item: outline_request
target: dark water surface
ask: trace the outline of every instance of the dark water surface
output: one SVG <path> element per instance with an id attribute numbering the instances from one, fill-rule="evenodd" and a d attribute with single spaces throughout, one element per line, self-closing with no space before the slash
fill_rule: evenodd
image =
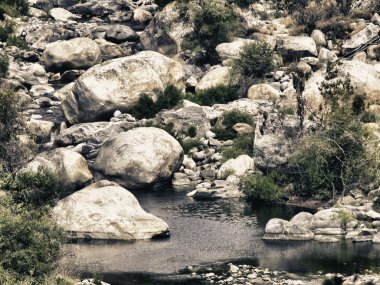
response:
<path id="1" fill-rule="evenodd" d="M 62 261 L 62 266 L 81 274 L 88 275 L 100 273 L 105 281 L 116 284 L 201 284 L 196 280 L 187 281 L 181 280 L 181 276 L 173 274 L 190 265 L 211 264 L 217 262 L 234 262 L 242 264 L 249 263 L 274 270 L 283 270 L 296 273 L 337 272 L 351 274 L 369 269 L 380 270 L 380 245 L 374 245 L 370 243 L 357 243 L 345 242 L 329 244 L 308 241 L 304 242 L 265 242 L 261 240 L 266 222 L 273 217 L 289 219 L 301 210 L 283 206 L 253 206 L 243 201 L 235 200 L 195 201 L 178 192 L 168 190 L 159 192 L 146 192 L 134 193 L 145 210 L 163 219 L 169 224 L 171 232 L 171 238 L 160 240 L 139 241 L 131 243 L 122 242 L 106 243 L 95 242 L 88 244 L 72 244 L 67 246 L 69 253 Z"/>

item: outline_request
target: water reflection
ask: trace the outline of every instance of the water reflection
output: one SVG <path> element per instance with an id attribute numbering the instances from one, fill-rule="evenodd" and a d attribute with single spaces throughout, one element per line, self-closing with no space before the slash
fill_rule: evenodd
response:
<path id="1" fill-rule="evenodd" d="M 240 200 L 195 201 L 185 197 L 185 194 L 172 191 L 162 191 L 160 192 L 139 192 L 135 193 L 144 209 L 165 220 L 171 228 L 171 235 L 169 239 L 150 241 L 139 241 L 131 243 L 104 243 L 74 244 L 66 246 L 74 254 L 66 257 L 62 260 L 62 265 L 80 272 L 102 272 L 108 276 L 115 274 L 137 278 L 141 280 L 162 274 L 169 274 L 174 273 L 189 265 L 193 265 L 232 260 L 239 263 L 244 263 L 250 260 L 257 262 L 262 266 L 275 270 L 284 270 L 292 272 L 338 272 L 350 274 L 363 271 L 370 268 L 377 270 L 380 266 L 380 246 L 367 243 L 354 244 L 350 242 L 327 244 L 315 242 L 263 242 L 261 238 L 266 222 L 273 217 L 289 219 L 301 210 L 282 206 L 253 206 Z M 120 284 L 141 284 L 139 283 L 116 283 Z"/>

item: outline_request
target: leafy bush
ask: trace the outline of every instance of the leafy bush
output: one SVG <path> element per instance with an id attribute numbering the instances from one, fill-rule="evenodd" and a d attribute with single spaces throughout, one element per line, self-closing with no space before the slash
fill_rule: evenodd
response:
<path id="1" fill-rule="evenodd" d="M 172 85 L 170 85 L 164 89 L 164 91 L 159 93 L 156 103 L 156 112 L 158 112 L 164 109 L 170 109 L 174 107 L 179 104 L 179 103 L 182 99 L 182 94 L 181 90 Z"/>
<path id="2" fill-rule="evenodd" d="M 259 1 L 255 0 L 228 0 L 228 3 L 237 5 L 238 6 L 242 8 L 246 8 L 250 5 Z"/>
<path id="3" fill-rule="evenodd" d="M 232 146 L 231 147 L 227 147 L 222 150 L 222 154 L 225 161 L 226 160 L 237 157 L 244 154 L 251 156 L 252 156 L 254 143 L 254 134 L 240 134 L 235 138 Z"/>
<path id="4" fill-rule="evenodd" d="M 303 9 L 299 11 L 294 12 L 292 16 L 298 24 L 303 26 L 304 33 L 311 34 L 316 27 L 319 22 L 325 21 L 335 16 L 338 12 L 335 5 L 326 5 L 328 6 L 320 5 L 315 6 L 308 6 Z"/>
<path id="5" fill-rule="evenodd" d="M 282 116 L 287 115 L 294 115 L 296 112 L 295 108 L 291 107 L 281 107 L 279 110 L 279 112 Z"/>
<path id="6" fill-rule="evenodd" d="M 17 17 L 21 15 L 27 15 L 29 8 L 28 1 L 26 0 L 2 0 L 0 3 L 0 14 L 3 18 L 5 13 L 6 14 L 12 17 Z"/>
<path id="7" fill-rule="evenodd" d="M 334 17 L 333 19 L 318 22 L 317 27 L 319 29 L 326 34 L 327 38 L 334 40 L 341 39 L 345 39 L 349 38 L 349 34 L 353 31 L 352 30 L 349 24 L 350 23 L 347 19 Z"/>
<path id="8" fill-rule="evenodd" d="M 8 90 L 0 89 L 0 172 L 5 170 L 12 172 L 15 168 L 19 167 L 23 160 L 25 153 L 23 153 L 23 148 L 19 142 L 19 135 L 23 134 L 25 129 L 25 122 L 22 113 L 24 102 L 18 94 Z"/>
<path id="9" fill-rule="evenodd" d="M 7 45 L 9 46 L 13 46 L 17 47 L 21 49 L 27 49 L 28 47 L 28 45 L 25 39 L 21 37 L 13 36 L 9 36 L 7 39 Z"/>
<path id="10" fill-rule="evenodd" d="M 251 114 L 247 112 L 241 111 L 237 109 L 233 109 L 235 110 L 228 111 L 224 113 L 223 114 L 223 125 L 227 128 L 232 128 L 235 124 L 240 123 L 244 123 L 249 125 L 254 126 L 255 123 L 253 118 Z"/>
<path id="11" fill-rule="evenodd" d="M 185 98 L 191 101 L 201 105 L 210 106 L 217 104 L 223 104 L 239 99 L 238 88 L 237 86 L 230 85 L 226 86 L 220 85 L 221 86 L 212 87 L 195 94 L 187 94 Z"/>
<path id="12" fill-rule="evenodd" d="M 339 208 L 337 212 L 333 215 L 333 218 L 339 221 L 341 225 L 342 228 L 346 230 L 347 226 L 350 222 L 354 220 L 354 218 L 351 212 L 348 210 L 344 208 Z"/>
<path id="13" fill-rule="evenodd" d="M 322 94 L 325 100 L 326 105 L 323 123 L 319 129 L 314 133 L 304 136 L 299 144 L 299 148 L 295 155 L 291 160 L 297 166 L 299 179 L 298 183 L 303 194 L 307 196 L 313 196 L 317 198 L 326 200 L 331 198 L 335 200 L 337 193 L 345 194 L 348 185 L 354 183 L 366 183 L 372 181 L 375 176 L 377 165 L 373 158 L 367 154 L 363 138 L 364 134 L 364 130 L 360 118 L 357 114 L 362 112 L 361 101 L 359 97 L 353 100 L 354 92 L 349 79 L 344 80 L 337 78 L 337 69 L 340 65 L 329 65 L 327 71 L 326 79 L 322 84 Z M 354 103 L 355 107 L 350 106 L 350 102 Z"/>
<path id="14" fill-rule="evenodd" d="M 199 2 L 201 9 L 195 14 L 193 26 L 194 28 L 193 32 L 187 35 L 187 39 L 183 41 L 183 49 L 202 50 L 206 51 L 205 60 L 207 62 L 216 62 L 218 59 L 215 49 L 217 45 L 224 42 L 228 42 L 235 36 L 242 35 L 242 29 L 239 17 L 233 10 L 233 6 L 214 0 L 203 0 Z"/>
<path id="15" fill-rule="evenodd" d="M 234 131 L 230 129 L 227 129 L 223 127 L 218 127 L 220 126 L 211 129 L 211 131 L 215 133 L 215 135 L 216 139 L 221 140 L 232 140 L 236 138 L 236 135 Z"/>
<path id="16" fill-rule="evenodd" d="M 58 184 L 57 177 L 49 171 L 41 167 L 38 172 L 30 171 L 21 171 L 13 176 L 9 176 L 6 180 L 4 186 L 3 185 L 4 190 L 8 191 L 14 203 L 24 205 L 33 208 L 39 208 L 48 205 L 54 205 L 54 200 L 59 197 L 61 187 Z"/>
<path id="17" fill-rule="evenodd" d="M 287 12 L 291 14 L 296 11 L 301 11 L 308 5 L 309 1 L 310 0 L 273 0 L 274 5 L 277 10 L 286 10 Z"/>
<path id="18" fill-rule="evenodd" d="M 271 48 L 267 43 L 261 42 L 254 42 L 245 45 L 240 53 L 238 58 L 233 61 L 232 68 L 233 73 L 239 75 L 244 78 L 261 78 L 267 73 L 273 70 L 274 66 L 273 59 L 273 52 Z"/>
<path id="19" fill-rule="evenodd" d="M 250 175 L 246 176 L 242 178 L 240 184 L 240 188 L 247 196 L 250 200 L 264 202 L 268 203 L 278 201 L 283 195 L 282 185 L 287 178 L 276 171 L 272 171 L 267 175 L 258 176 Z"/>
<path id="20" fill-rule="evenodd" d="M 179 140 L 177 139 L 180 143 L 183 149 L 185 154 L 187 154 L 189 153 L 191 149 L 198 147 L 200 144 L 199 140 L 197 139 L 192 138 L 190 139 L 182 139 L 184 140 L 179 139 Z"/>
<path id="21" fill-rule="evenodd" d="M 188 135 L 192 138 L 196 137 L 197 133 L 197 131 L 196 127 L 192 126 L 190 126 L 188 130 Z"/>
<path id="22" fill-rule="evenodd" d="M 2 42 L 6 42 L 10 34 L 13 33 L 14 28 L 13 26 L 13 22 L 9 21 L 7 21 L 1 26 L 0 27 L 0 41 Z"/>
<path id="23" fill-rule="evenodd" d="M 342 14 L 346 16 L 350 13 L 353 1 L 354 0 L 337 0 L 337 3 L 340 10 Z"/>
<path id="24" fill-rule="evenodd" d="M 142 94 L 139 99 L 137 105 L 129 112 L 138 119 L 148 118 L 152 118 L 160 111 L 164 109 L 170 109 L 174 107 L 179 104 L 182 99 L 182 93 L 179 89 L 174 86 L 170 85 L 163 90 L 165 91 L 160 92 L 155 103 L 150 96 L 146 94 Z"/>
<path id="25" fill-rule="evenodd" d="M 247 112 L 244 112 L 236 109 L 234 110 L 228 111 L 222 114 L 222 123 L 223 127 L 219 126 L 216 127 L 211 130 L 216 134 L 216 138 L 222 140 L 232 140 L 234 139 L 238 136 L 232 128 L 236 123 L 245 123 L 253 127 L 254 127 L 255 123 L 253 118 L 252 115 Z"/>
<path id="26" fill-rule="evenodd" d="M 4 55 L 0 55 L 0 78 L 5 77 L 8 71 L 9 65 L 9 59 L 7 55 L 5 53 Z"/>
<path id="27" fill-rule="evenodd" d="M 1 205 L 0 210 L 0 266 L 22 281 L 25 277 L 31 277 L 35 278 L 35 284 L 42 284 L 37 280 L 41 280 L 54 270 L 60 255 L 60 249 L 61 245 L 64 241 L 64 235 L 51 219 L 36 211 L 24 211 L 13 205 Z"/>
<path id="28" fill-rule="evenodd" d="M 154 117 L 156 113 L 155 110 L 155 103 L 153 100 L 150 96 L 146 94 L 142 94 L 139 98 L 138 102 L 134 108 L 130 111 L 131 114 L 138 119 L 149 118 L 150 118 Z"/>
<path id="29" fill-rule="evenodd" d="M 156 0 L 154 1 L 156 5 L 157 4 L 160 8 L 164 8 L 165 6 L 171 2 L 173 2 L 173 0 Z"/>

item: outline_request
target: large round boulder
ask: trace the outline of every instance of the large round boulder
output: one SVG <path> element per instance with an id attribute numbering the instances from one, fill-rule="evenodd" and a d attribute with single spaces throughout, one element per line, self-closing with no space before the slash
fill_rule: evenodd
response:
<path id="1" fill-rule="evenodd" d="M 245 175 L 248 171 L 253 169 L 254 167 L 254 161 L 250 156 L 246 155 L 241 155 L 234 159 L 230 159 L 223 163 L 219 170 L 217 175 L 219 179 L 223 179 L 226 175 L 230 175 L 232 174 L 237 176 L 241 176 Z"/>
<path id="2" fill-rule="evenodd" d="M 140 34 L 140 40 L 144 50 L 150 50 L 157 51 L 165 55 L 173 56 L 181 51 L 181 45 L 187 34 L 193 30 L 189 21 L 183 21 L 179 16 L 181 12 L 174 0 L 173 2 L 166 5 L 164 9 L 156 13 L 154 17 L 144 31 Z M 192 4 L 187 14 L 191 15 L 195 12 L 194 9 L 197 5 Z"/>
<path id="3" fill-rule="evenodd" d="M 76 38 L 71 40 L 63 41 L 58 41 L 51 43 L 47 45 L 45 50 L 42 55 L 41 61 L 47 70 L 60 71 L 68 70 L 73 69 L 85 69 L 90 67 L 100 62 L 101 58 L 101 51 L 99 47 L 96 42 L 88 38 Z"/>
<path id="4" fill-rule="evenodd" d="M 95 183 L 71 195 L 60 201 L 52 210 L 52 214 L 57 223 L 67 232 L 70 238 L 75 239 L 93 239 L 128 240 L 147 239 L 155 237 L 168 235 L 169 231 L 168 226 L 164 221 L 151 214 L 146 213 L 139 203 L 135 196 L 127 190 L 112 182 L 103 180 Z"/>
<path id="5" fill-rule="evenodd" d="M 277 42 L 277 52 L 283 56 L 288 60 L 293 60 L 308 56 L 317 56 L 318 54 L 317 50 L 317 46 L 315 42 L 312 38 L 303 36 L 285 36 L 279 38 Z"/>
<path id="6" fill-rule="evenodd" d="M 105 142 L 100 149 L 94 165 L 97 172 L 98 176 L 111 179 L 128 188 L 157 187 L 169 181 L 174 172 L 178 171 L 183 159 L 183 150 L 180 144 L 175 139 L 162 129 L 150 127 L 142 127 L 130 130 L 130 131 L 121 133 L 115 137 Z"/>
<path id="7" fill-rule="evenodd" d="M 60 148 L 53 151 L 45 152 L 41 153 L 34 158 L 26 167 L 26 169 L 36 172 L 41 168 L 47 169 L 56 175 L 59 182 L 62 187 L 72 189 L 77 189 L 92 180 L 93 176 L 88 167 L 86 160 L 79 154 L 73 151 L 64 148 Z"/>
<path id="8" fill-rule="evenodd" d="M 196 92 L 200 92 L 205 90 L 211 88 L 219 86 L 227 86 L 229 82 L 230 74 L 230 67 L 222 66 L 218 66 L 216 67 L 211 69 L 205 74 L 197 85 L 196 88 Z"/>
<path id="9" fill-rule="evenodd" d="M 70 93 L 62 103 L 62 109 L 66 118 L 72 125 L 81 122 L 89 122 L 111 117 L 114 111 L 128 112 L 136 105 L 142 93 L 155 98 L 158 90 L 162 90 L 169 85 L 173 85 L 179 88 L 184 88 L 184 73 L 182 65 L 178 62 L 171 59 L 156 52 L 148 51 L 144 51 L 134 55 L 121 58 L 113 59 L 91 68 L 78 78 Z"/>

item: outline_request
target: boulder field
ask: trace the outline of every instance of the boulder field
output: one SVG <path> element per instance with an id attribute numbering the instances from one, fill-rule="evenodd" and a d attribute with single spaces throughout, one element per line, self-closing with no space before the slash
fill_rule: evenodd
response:
<path id="1" fill-rule="evenodd" d="M 63 187 L 79 190 L 62 199 L 52 211 L 57 221 L 75 239 L 140 239 L 164 236 L 168 233 L 168 224 L 144 211 L 130 192 L 170 185 L 193 199 L 228 198 L 240 198 L 245 195 L 239 190 L 240 179 L 245 175 L 260 175 L 268 170 L 286 167 L 289 158 L 297 147 L 297 140 L 302 132 L 312 130 L 316 123 L 308 119 L 311 113 L 317 114 L 324 103 L 320 88 L 329 62 L 339 62 L 339 78 L 349 77 L 355 90 L 365 96 L 365 104 L 373 114 L 380 115 L 380 45 L 376 42 L 380 28 L 380 16 L 374 13 L 365 19 L 347 20 L 347 36 L 337 39 L 323 26 L 303 34 L 292 29 L 289 17 L 283 17 L 266 1 L 255 1 L 247 8 L 237 8 L 235 12 L 241 17 L 241 25 L 246 37 L 239 36 L 215 45 L 215 61 L 202 63 L 205 50 L 188 48 L 188 35 L 195 29 L 191 22 L 200 7 L 196 1 L 189 6 L 185 17 L 178 17 L 184 12 L 174 1 L 162 8 L 150 0 L 30 0 L 29 17 L 9 19 L 14 25 L 14 35 L 23 39 L 29 48 L 12 46 L 4 41 L 0 46 L 1 54 L 7 54 L 9 62 L 8 73 L 0 80 L 3 87 L 14 90 L 28 103 L 25 111 L 26 125 L 37 146 L 38 153 L 26 167 L 34 171 L 44 167 L 56 174 Z M 376 242 L 379 238 L 364 221 L 369 219 L 372 228 L 380 225 L 379 213 L 372 206 L 380 197 L 374 185 L 364 198 L 351 195 L 342 198 L 343 210 L 339 208 L 326 209 L 314 214 L 301 213 L 289 221 L 277 219 L 268 222 L 264 239 L 336 241 L 343 237 Z M 247 82 L 246 93 L 229 102 L 207 106 L 186 100 L 190 98 L 199 99 L 211 87 L 226 86 L 231 83 L 231 65 L 240 55 L 246 45 L 259 41 L 267 43 L 273 55 L 275 69 L 263 77 L 262 81 Z M 223 158 L 223 152 L 236 146 L 233 140 L 219 138 L 217 133 L 223 126 L 223 114 L 235 110 L 242 111 L 252 116 L 254 125 L 238 122 L 231 127 L 234 135 L 252 134 L 248 142 L 253 144 L 245 154 L 238 153 L 231 159 Z M 143 94 L 156 103 L 159 95 L 169 86 L 176 86 L 183 94 L 190 93 L 174 108 L 161 110 L 150 119 L 139 119 L 132 116 Z M 307 110 L 302 131 L 297 114 L 297 97 L 292 74 L 295 68 L 307 75 L 303 97 Z M 378 121 L 366 124 L 370 138 L 380 139 L 380 127 Z M 368 0 L 356 0 L 352 5 L 358 9 L 375 6 Z M 352 217 L 348 223 L 341 222 L 344 216 Z"/>

